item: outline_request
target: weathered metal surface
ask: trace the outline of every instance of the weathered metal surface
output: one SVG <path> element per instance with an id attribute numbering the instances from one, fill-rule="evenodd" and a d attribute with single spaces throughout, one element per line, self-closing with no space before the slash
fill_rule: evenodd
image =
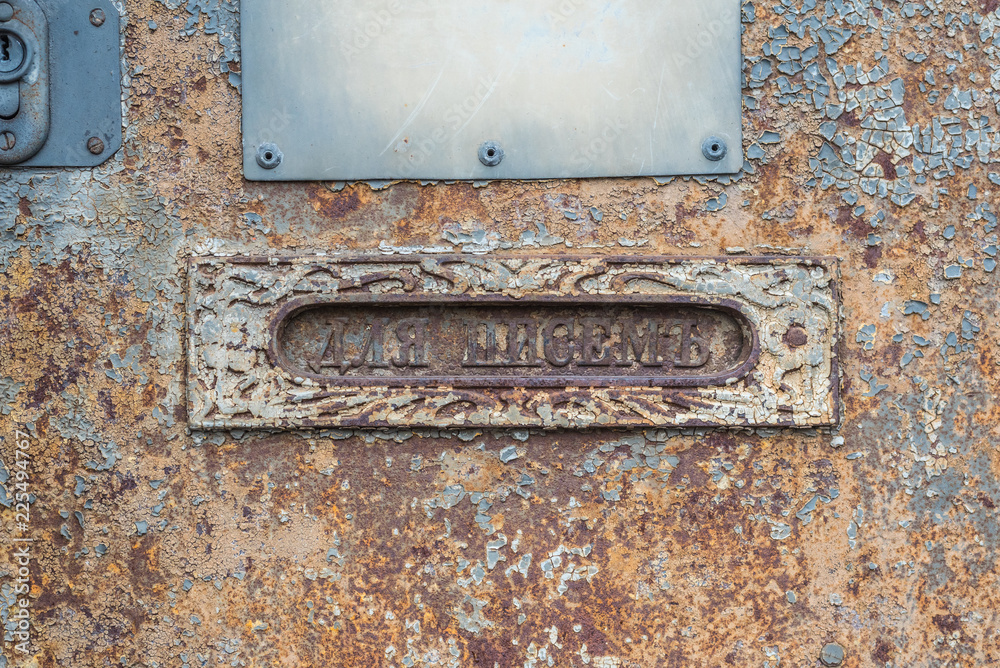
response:
<path id="1" fill-rule="evenodd" d="M 619 0 L 613 4 L 560 0 L 507 0 L 502 2 L 367 0 L 339 3 L 304 0 L 242 0 L 241 7 L 244 173 L 253 180 L 471 179 L 581 177 L 737 173 L 742 167 L 740 13 L 739 0 Z M 282 155 L 280 162 L 267 157 L 263 144 L 275 145 Z"/>
<path id="2" fill-rule="evenodd" d="M 429 255 L 399 258 L 273 258 L 197 259 L 191 263 L 188 280 L 189 415 L 192 426 L 207 429 L 283 427 L 493 427 L 818 426 L 835 424 L 838 414 L 836 263 L 830 260 L 769 258 L 732 260 L 637 257 L 473 258 Z M 612 304 L 712 306 L 720 316 L 699 315 L 690 307 L 673 319 L 629 317 L 631 325 L 593 307 Z M 295 316 L 319 305 L 369 305 L 351 321 L 326 309 L 320 319 L 295 326 Z M 488 303 L 475 317 L 432 316 L 428 308 L 399 312 L 399 307 L 417 304 L 449 306 Z M 539 374 L 459 373 L 460 368 L 539 368 Z M 522 344 L 515 355 L 510 343 L 510 319 Z M 551 310 L 560 304 L 589 308 L 582 314 Z M 500 324 L 498 345 L 497 319 L 513 305 L 521 305 Z M 311 339 L 310 352 L 300 351 L 302 336 Z M 548 305 L 548 315 L 524 307 Z M 672 373 L 685 367 L 702 373 Z M 641 373 L 622 373 L 631 366 Z"/>
<path id="3" fill-rule="evenodd" d="M 0 174 L 0 614 L 6 626 L 27 599 L 32 642 L 27 659 L 7 640 L 0 647 L 10 666 L 271 666 L 564 667 L 820 667 L 825 645 L 840 645 L 847 668 L 980 668 L 1000 661 L 997 505 L 1000 501 L 1000 330 L 995 245 L 1000 149 L 998 14 L 995 4 L 857 2 L 744 4 L 746 171 L 733 180 L 635 179 L 436 185 L 243 182 L 236 7 L 229 3 L 135 0 L 123 15 L 125 149 L 95 170 L 22 170 Z M 186 408 L 185 279 L 188 257 L 218 254 L 261 256 L 377 252 L 387 258 L 419 253 L 545 255 L 740 256 L 740 247 L 753 254 L 826 255 L 841 258 L 843 421 L 833 431 L 779 429 L 729 430 L 335 429 L 282 433 L 188 430 Z M 30 455 L 29 595 L 13 595 L 21 574 L 16 550 L 19 441 Z"/>

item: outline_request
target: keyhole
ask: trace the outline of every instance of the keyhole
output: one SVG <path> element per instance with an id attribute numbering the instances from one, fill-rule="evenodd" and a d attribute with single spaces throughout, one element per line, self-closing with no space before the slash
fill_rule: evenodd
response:
<path id="1" fill-rule="evenodd" d="M 0 32 L 0 75 L 10 75 L 17 72 L 24 66 L 27 55 L 27 49 L 20 37 L 15 34 L 5 31 Z M 9 77 L 4 79 L 4 81 L 10 81 Z"/>

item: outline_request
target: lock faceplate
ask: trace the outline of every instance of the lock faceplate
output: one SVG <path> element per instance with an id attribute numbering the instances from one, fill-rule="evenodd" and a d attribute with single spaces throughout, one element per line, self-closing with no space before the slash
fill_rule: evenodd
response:
<path id="1" fill-rule="evenodd" d="M 120 21 L 118 11 L 109 0 L 0 0 L 14 9 L 12 16 L 4 22 L 5 13 L 0 6 L 0 165 L 8 167 L 91 167 L 101 164 L 116 153 L 122 145 Z M 4 84 L 3 33 L 26 31 L 15 22 L 29 23 L 21 15 L 28 16 L 22 7 L 35 6 L 45 31 L 44 39 L 33 29 L 34 42 L 24 41 L 27 51 L 34 49 L 29 70 L 17 84 Z M 38 84 L 46 86 L 44 107 L 26 94 L 41 94 Z M 12 41 L 7 53 L 15 56 L 19 45 Z M 28 146 L 32 133 L 42 138 Z M 17 86 L 18 97 L 14 98 L 10 86 Z M 13 148 L 4 150 L 10 142 L 8 131 L 13 139 Z M 5 117 L 16 111 L 12 118 Z"/>
<path id="2" fill-rule="evenodd" d="M 8 20 L 0 22 L 0 165 L 13 165 L 24 162 L 39 152 L 48 137 L 50 117 L 50 83 L 48 21 L 40 6 L 33 0 L 8 0 L 7 4 L 14 10 Z"/>

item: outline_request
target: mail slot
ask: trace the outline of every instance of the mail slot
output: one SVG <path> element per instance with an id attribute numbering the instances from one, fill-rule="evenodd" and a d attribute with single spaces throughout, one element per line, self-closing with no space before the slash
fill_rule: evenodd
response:
<path id="1" fill-rule="evenodd" d="M 489 306 L 440 303 L 420 305 L 405 301 L 390 306 L 382 299 L 376 307 L 310 305 L 285 315 L 275 324 L 271 350 L 276 362 L 295 374 L 329 382 L 383 385 L 444 383 L 459 386 L 540 386 L 640 384 L 672 386 L 723 383 L 749 372 L 754 336 L 750 325 L 735 309 L 699 307 L 688 302 L 641 303 L 628 307 L 615 306 L 613 299 L 587 303 L 558 301 L 530 303 L 507 300 Z"/>

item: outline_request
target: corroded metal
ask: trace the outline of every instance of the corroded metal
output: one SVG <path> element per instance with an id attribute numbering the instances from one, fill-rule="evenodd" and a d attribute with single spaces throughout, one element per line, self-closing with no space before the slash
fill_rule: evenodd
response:
<path id="1" fill-rule="evenodd" d="M 825 259 L 746 258 L 735 260 L 642 257 L 564 257 L 472 259 L 460 256 L 421 256 L 397 258 L 195 258 L 188 269 L 189 422 L 198 428 L 331 427 L 508 427 L 830 425 L 838 421 L 838 302 L 835 261 Z M 683 307 L 673 316 L 659 312 L 652 318 L 607 310 L 611 304 Z M 430 306 L 464 311 L 431 317 Z M 354 321 L 334 308 L 351 305 Z M 470 303 L 480 306 L 474 316 L 467 311 Z"/>
<path id="2" fill-rule="evenodd" d="M 745 170 L 732 179 L 613 179 L 472 183 L 255 183 L 241 179 L 239 2 L 134 0 L 122 18 L 124 148 L 103 166 L 85 170 L 3 170 L 0 181 L 0 616 L 6 629 L 27 599 L 31 640 L 27 655 L 0 641 L 7 668 L 206 667 L 559 668 L 820 668 L 827 644 L 843 648 L 842 668 L 994 668 L 999 659 L 1000 323 L 996 238 L 1000 173 L 1000 4 L 990 2 L 743 2 Z M 421 429 L 197 430 L 187 425 L 187 258 L 220 255 L 265 257 L 334 254 L 384 259 L 450 254 L 481 262 L 503 253 L 528 260 L 543 255 L 671 256 L 826 255 L 839 257 L 841 424 L 829 429 Z M 16 542 L 33 537 L 24 593 Z M 17 530 L 17 503 L 31 506 L 29 532 Z M 21 473 L 29 475 L 31 501 L 17 501 Z M 557 14 L 581 3 L 538 0 Z M 87 30 L 94 3 L 75 2 Z"/>

